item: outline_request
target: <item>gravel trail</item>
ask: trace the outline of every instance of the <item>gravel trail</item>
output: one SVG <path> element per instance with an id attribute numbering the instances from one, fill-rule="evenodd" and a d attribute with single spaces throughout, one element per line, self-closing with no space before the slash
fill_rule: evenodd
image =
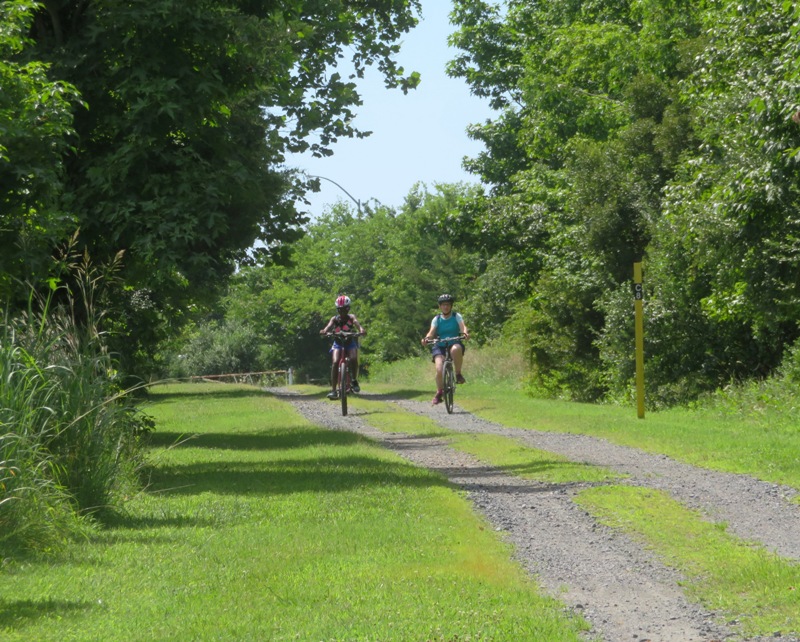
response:
<path id="1" fill-rule="evenodd" d="M 382 433 L 358 418 L 361 411 L 352 408 L 348 417 L 341 417 L 340 404 L 306 398 L 276 387 L 269 391 L 292 403 L 308 420 L 326 428 L 356 432 L 377 441 L 417 465 L 437 471 L 466 492 L 469 500 L 515 547 L 515 558 L 532 574 L 544 590 L 590 621 L 593 629 L 587 639 L 609 642 L 704 642 L 741 640 L 729 626 L 684 596 L 679 584 L 683 578 L 625 535 L 600 525 L 572 499 L 586 484 L 546 484 L 510 476 L 446 445 L 441 439 Z M 725 521 L 732 533 L 791 559 L 800 559 L 800 506 L 789 501 L 798 493 L 793 489 L 759 481 L 750 477 L 709 471 L 588 436 L 512 429 L 480 419 L 458 407 L 449 416 L 442 406 L 367 394 L 362 396 L 394 403 L 411 412 L 431 418 L 450 431 L 489 433 L 513 438 L 533 447 L 562 455 L 570 460 L 603 466 L 630 476 L 624 483 L 659 489 L 702 513 L 711 521 Z M 770 638 L 751 638 L 752 642 L 800 642 L 800 638 L 776 631 Z"/>

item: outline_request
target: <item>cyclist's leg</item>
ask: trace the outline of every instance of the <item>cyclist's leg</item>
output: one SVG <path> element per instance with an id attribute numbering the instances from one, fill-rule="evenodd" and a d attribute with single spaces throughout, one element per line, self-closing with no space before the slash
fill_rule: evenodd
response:
<path id="1" fill-rule="evenodd" d="M 434 356 L 435 370 L 435 378 L 437 390 L 442 390 L 443 384 L 443 367 L 445 358 L 444 355 L 438 354 Z"/>
<path id="2" fill-rule="evenodd" d="M 458 344 L 454 344 L 451 349 L 451 355 L 453 359 L 456 377 L 461 377 L 461 373 L 463 362 L 463 347 Z"/>
<path id="3" fill-rule="evenodd" d="M 337 394 L 338 374 L 338 363 L 340 356 L 340 349 L 335 348 L 331 351 L 332 357 L 332 362 L 330 380 L 331 392 L 328 396 L 334 398 Z"/>
<path id="4" fill-rule="evenodd" d="M 360 392 L 360 387 L 358 383 L 359 361 L 358 359 L 359 355 L 358 347 L 348 348 L 348 354 L 350 366 L 350 373 L 352 386 L 355 392 Z"/>

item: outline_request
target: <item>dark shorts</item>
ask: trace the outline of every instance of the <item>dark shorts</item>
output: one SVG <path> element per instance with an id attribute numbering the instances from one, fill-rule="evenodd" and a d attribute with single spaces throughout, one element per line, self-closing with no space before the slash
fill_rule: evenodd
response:
<path id="1" fill-rule="evenodd" d="M 446 356 L 446 348 L 444 344 L 434 344 L 431 350 L 432 360 L 434 360 L 437 355 Z M 460 341 L 447 342 L 451 345 L 457 345 L 461 346 L 462 354 L 464 354 L 466 350 L 464 344 Z"/>
<path id="2" fill-rule="evenodd" d="M 348 350 L 358 349 L 359 345 L 357 339 L 353 337 L 344 342 L 335 341 L 329 351 L 331 353 L 335 350 L 339 350 L 343 349 Z"/>

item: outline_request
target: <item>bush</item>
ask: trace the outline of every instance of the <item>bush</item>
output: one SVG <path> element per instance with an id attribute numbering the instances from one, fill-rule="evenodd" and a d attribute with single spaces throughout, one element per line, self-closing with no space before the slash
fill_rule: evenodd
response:
<path id="1" fill-rule="evenodd" d="M 63 305 L 52 308 L 53 295 L 41 301 L 32 296 L 27 312 L 11 318 L 8 312 L 0 336 L 0 548 L 3 553 L 18 549 L 50 551 L 87 527 L 86 516 L 101 517 L 121 507 L 124 497 L 137 487 L 137 470 L 144 456 L 140 437 L 149 427 L 148 422 L 126 398 L 129 390 L 122 390 L 117 383 L 113 361 L 105 349 L 91 304 L 91 292 L 85 290 L 81 299 L 85 305 L 80 324 L 76 319 L 74 300 L 69 292 Z M 78 270 L 78 276 L 92 289 L 98 282 L 86 264 Z"/>

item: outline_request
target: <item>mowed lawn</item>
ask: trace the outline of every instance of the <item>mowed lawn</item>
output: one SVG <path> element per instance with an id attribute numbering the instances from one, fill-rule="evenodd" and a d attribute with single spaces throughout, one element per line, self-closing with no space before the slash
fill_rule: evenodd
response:
<path id="1" fill-rule="evenodd" d="M 125 517 L 73 548 L 67 558 L 9 563 L 3 570 L 0 592 L 0 640 L 148 640 L 373 640 L 378 641 L 577 640 L 586 623 L 566 614 L 558 602 L 541 596 L 535 585 L 510 558 L 510 549 L 444 478 L 414 466 L 357 435 L 315 428 L 287 404 L 252 388 L 214 384 L 183 384 L 155 387 L 146 412 L 157 420 L 146 476 L 147 490 L 129 501 Z"/>

